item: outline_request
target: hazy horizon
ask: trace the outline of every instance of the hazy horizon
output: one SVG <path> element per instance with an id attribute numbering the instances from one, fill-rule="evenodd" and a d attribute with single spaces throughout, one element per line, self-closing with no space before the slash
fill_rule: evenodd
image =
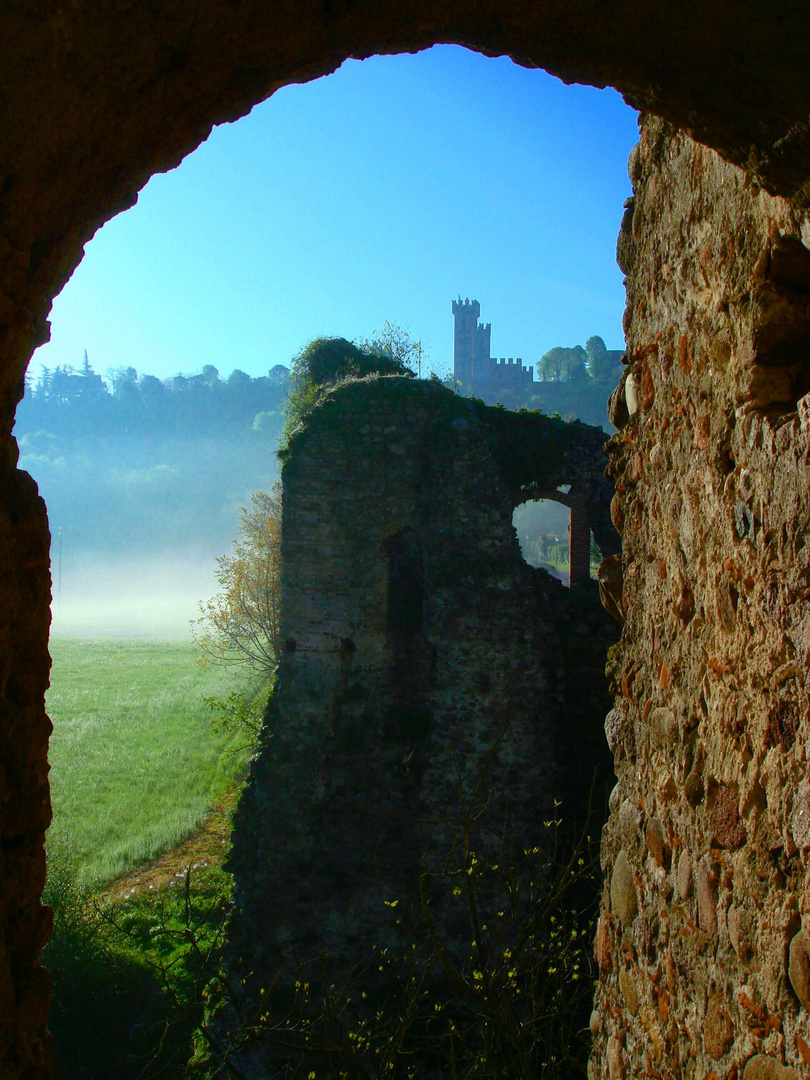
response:
<path id="1" fill-rule="evenodd" d="M 52 569 L 53 589 L 51 635 L 56 637 L 103 638 L 147 638 L 155 640 L 191 640 L 190 620 L 199 618 L 198 604 L 211 598 L 217 591 L 215 557 L 199 553 L 172 556 L 165 553 L 139 559 L 128 556 L 86 554 L 67 565 L 63 561 L 60 586 L 58 555 L 54 552 Z"/>
<path id="2" fill-rule="evenodd" d="M 222 125 L 174 170 L 152 177 L 133 208 L 109 221 L 87 245 L 85 258 L 53 305 L 51 341 L 35 352 L 29 375 L 60 365 L 81 368 L 85 349 L 97 374 L 128 368 L 162 379 L 211 365 L 224 374 L 236 368 L 257 377 L 284 363 L 316 335 L 370 338 L 390 319 L 425 344 L 426 371 L 452 368 L 452 300 L 459 295 L 480 301 L 482 322 L 491 322 L 493 356 L 522 356 L 528 366 L 553 346 L 570 347 L 599 334 L 609 349 L 621 347 L 624 290 L 614 251 L 624 201 L 631 191 L 625 162 L 637 136 L 637 116 L 615 91 L 565 84 L 546 73 L 449 45 L 418 53 L 348 61 L 329 77 L 284 88 L 235 123 Z M 215 554 L 225 554 L 251 490 L 268 488 L 277 472 L 271 445 L 281 414 L 267 430 L 246 417 L 240 439 L 172 442 L 156 423 L 148 441 L 115 431 L 73 441 L 43 426 L 21 439 L 22 461 L 39 482 L 54 531 L 64 530 L 61 590 L 54 551 L 54 635 L 185 637 L 198 604 L 215 593 Z"/>

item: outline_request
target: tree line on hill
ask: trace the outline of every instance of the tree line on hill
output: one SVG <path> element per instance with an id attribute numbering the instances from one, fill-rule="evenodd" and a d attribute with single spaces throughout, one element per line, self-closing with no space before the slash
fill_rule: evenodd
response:
<path id="1" fill-rule="evenodd" d="M 200 435 L 260 429 L 282 410 L 291 387 L 295 396 L 295 372 L 305 355 L 327 339 L 316 339 L 302 350 L 290 368 L 277 363 L 265 376 L 253 377 L 236 368 L 224 379 L 213 365 L 204 365 L 199 373 L 175 375 L 163 380 L 130 367 L 109 368 L 104 378 L 94 371 L 86 352 L 80 369 L 63 364 L 51 370 L 43 366 L 38 378 L 27 381 L 25 397 L 19 406 L 16 429 L 19 437 L 42 431 L 63 438 L 110 435 Z M 502 402 L 512 407 L 542 407 L 536 395 L 554 388 L 544 384 L 574 383 L 587 392 L 590 383 L 596 395 L 605 395 L 605 384 L 615 384 L 621 373 L 621 350 L 607 350 L 603 339 L 595 334 L 583 346 L 555 347 L 547 351 L 536 364 L 537 380 L 511 391 L 512 400 Z M 361 373 L 358 357 L 366 356 L 391 364 L 391 370 L 414 375 L 413 365 L 422 355 L 422 345 L 399 327 L 387 323 L 375 339 L 347 342 L 339 337 L 330 340 L 354 351 L 346 373 Z"/>
<path id="2" fill-rule="evenodd" d="M 288 366 L 277 365 L 255 379 L 237 368 L 225 377 L 214 366 L 162 380 L 129 367 L 109 369 L 102 378 L 86 356 L 79 367 L 44 368 L 36 379 L 29 380 L 14 429 L 21 451 L 20 466 L 35 476 L 47 505 L 54 535 L 61 530 L 65 552 L 151 552 L 192 549 L 207 558 L 226 550 L 237 529 L 240 507 L 248 505 L 252 491 L 270 489 L 278 474 L 277 446 L 285 426 L 288 435 L 299 415 L 317 401 L 323 381 L 379 370 L 411 374 L 422 365 L 422 345 L 390 322 L 373 339 L 350 342 L 337 338 L 312 341 Z M 541 381 L 494 392 L 493 400 L 513 408 L 535 408 L 609 428 L 605 403 L 620 370 L 620 353 L 607 351 L 602 338 L 591 337 L 584 347 L 550 349 L 537 365 Z M 315 368 L 325 362 L 330 378 Z"/>
<path id="3" fill-rule="evenodd" d="M 547 351 L 536 364 L 537 380 L 504 385 L 498 381 L 489 387 L 486 383 L 476 384 L 471 391 L 473 395 L 482 397 L 487 404 L 502 404 L 511 409 L 527 408 L 540 410 L 549 415 L 558 414 L 567 420 L 578 419 L 595 426 L 601 426 L 606 433 L 614 432 L 607 414 L 607 401 L 622 372 L 622 350 L 607 350 L 604 340 L 598 334 L 589 338 L 584 347 L 580 345 L 569 347 L 557 346 Z M 466 393 L 468 388 L 460 387 L 461 393 Z"/>
<path id="4" fill-rule="evenodd" d="M 148 374 L 140 374 L 132 367 L 109 369 L 104 379 L 94 371 L 85 351 L 83 366 L 77 370 L 67 364 L 51 370 L 43 368 L 38 378 L 29 382 L 18 412 L 17 429 L 23 434 L 41 429 L 63 437 L 80 437 L 85 434 L 104 435 L 171 433 L 175 435 L 228 432 L 251 426 L 261 427 L 263 414 L 277 412 L 282 408 L 287 392 L 289 368 L 276 364 L 266 376 L 255 378 L 236 368 L 224 380 L 214 365 L 205 365 L 200 373 L 187 375 L 179 374 L 164 380 Z"/>
<path id="5" fill-rule="evenodd" d="M 225 379 L 209 364 L 201 372 L 162 380 L 129 368 L 112 369 L 102 379 L 85 356 L 82 367 L 59 366 L 30 381 L 18 410 L 15 433 L 20 449 L 20 466 L 34 477 L 47 504 L 52 532 L 64 550 L 66 575 L 73 559 L 86 566 L 88 557 L 127 558 L 177 552 L 209 561 L 228 547 L 236 528 L 240 507 L 248 503 L 252 491 L 269 489 L 279 473 L 275 450 L 283 424 L 290 369 L 278 365 L 258 379 L 236 369 Z"/>
<path id="6" fill-rule="evenodd" d="M 536 367 L 538 380 L 542 382 L 554 382 L 573 381 L 581 383 L 588 379 L 602 382 L 611 380 L 616 382 L 621 373 L 621 364 L 623 352 L 619 350 L 607 350 L 604 340 L 597 334 L 587 340 L 584 349 L 580 344 L 570 348 L 562 347 L 555 347 L 546 352 L 537 363 Z"/>

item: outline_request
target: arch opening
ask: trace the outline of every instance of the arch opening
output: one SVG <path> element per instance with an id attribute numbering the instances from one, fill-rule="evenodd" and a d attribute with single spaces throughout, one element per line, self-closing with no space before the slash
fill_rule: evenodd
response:
<path id="1" fill-rule="evenodd" d="M 602 554 L 592 531 L 586 507 L 580 507 L 567 498 L 568 491 L 561 488 L 560 493 L 563 498 L 557 499 L 553 497 L 533 499 L 520 503 L 514 510 L 512 520 L 524 560 L 532 567 L 543 569 L 568 587 L 571 583 L 572 547 L 575 570 L 574 581 L 580 583 L 588 579 L 595 580 Z"/>
<path id="2" fill-rule="evenodd" d="M 546 571 L 568 586 L 569 576 L 569 533 L 570 509 L 563 504 L 550 498 L 525 501 L 517 506 L 513 514 L 512 523 L 517 535 L 523 557 L 529 565 Z"/>
<path id="3" fill-rule="evenodd" d="M 410 639 L 418 635 L 421 617 L 419 604 L 413 602 L 405 603 L 400 599 L 407 596 L 413 597 L 417 591 L 416 586 L 421 573 L 418 546 L 414 547 L 409 539 L 403 538 L 396 550 L 391 556 L 389 587 L 393 602 L 389 607 L 389 617 L 392 610 L 396 612 L 395 625 L 389 624 L 392 632 Z M 153 381 L 148 384 L 150 393 L 157 394 L 158 390 Z M 398 582 L 397 588 L 391 590 L 390 581 Z M 214 376 L 209 372 L 207 376 L 210 380 Z M 144 379 L 154 378 L 150 373 Z M 394 599 L 399 594 L 400 600 Z M 139 584 L 143 586 L 143 578 Z"/>

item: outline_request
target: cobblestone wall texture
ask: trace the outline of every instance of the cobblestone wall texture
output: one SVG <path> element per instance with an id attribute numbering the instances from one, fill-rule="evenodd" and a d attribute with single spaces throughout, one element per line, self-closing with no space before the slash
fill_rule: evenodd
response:
<path id="1" fill-rule="evenodd" d="M 467 799 L 478 782 L 498 796 L 468 838 L 475 847 L 486 833 L 501 836 L 507 804 L 518 843 L 541 843 L 540 817 L 553 816 L 553 799 L 563 799 L 563 813 L 583 819 L 595 770 L 600 764 L 603 789 L 609 774 L 598 704 L 608 700 L 602 660 L 619 627 L 601 608 L 594 582 L 572 590 L 524 561 L 512 523 L 515 500 L 498 461 L 500 443 L 486 422 L 487 412 L 508 423 L 503 411 L 478 408 L 437 384 L 385 377 L 348 384 L 334 391 L 293 441 L 283 471 L 282 658 L 270 720 L 271 730 L 241 804 L 235 831 L 234 858 L 241 927 L 233 946 L 248 969 L 268 976 L 282 958 L 329 951 L 345 959 L 369 959 L 369 944 L 392 945 L 384 900 L 416 900 L 421 856 L 427 845 L 434 860 L 462 835 L 459 781 Z M 542 475 L 553 487 L 590 471 L 604 485 L 604 436 L 597 430 L 538 417 L 533 421 L 553 446 L 568 436 L 582 454 L 550 452 L 530 478 Z"/>
<path id="2" fill-rule="evenodd" d="M 610 475 L 615 479 L 614 520 L 622 526 L 626 626 L 609 664 L 616 700 L 605 726 L 619 776 L 602 850 L 606 884 L 596 946 L 600 975 L 595 1002 L 592 1077 L 796 1077 L 810 1067 L 810 891 L 806 885 L 810 860 L 810 721 L 807 676 L 810 657 L 810 410 L 807 399 L 810 304 L 810 228 L 788 201 L 766 195 L 741 171 L 660 121 L 647 119 L 629 165 L 636 202 L 626 210 L 618 252 L 629 281 L 625 322 L 629 365 L 610 406 L 621 432 L 612 439 Z"/>

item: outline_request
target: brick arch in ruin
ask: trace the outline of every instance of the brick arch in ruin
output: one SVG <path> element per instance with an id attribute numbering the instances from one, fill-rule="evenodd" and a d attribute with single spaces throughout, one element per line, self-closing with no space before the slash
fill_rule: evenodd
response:
<path id="1" fill-rule="evenodd" d="M 492 427 L 495 440 L 495 453 L 509 479 L 513 509 L 532 500 L 554 500 L 569 509 L 569 582 L 573 585 L 588 581 L 590 574 L 590 536 L 592 532 L 603 558 L 617 555 L 621 546 L 620 538 L 611 520 L 612 484 L 606 480 L 604 447 L 606 439 L 600 428 L 578 422 L 566 423 L 557 419 L 522 413 L 511 413 L 492 407 L 477 408 L 481 419 Z"/>
<path id="2" fill-rule="evenodd" d="M 521 500 L 521 504 L 536 501 L 555 501 L 569 510 L 569 585 L 580 584 L 590 578 L 590 537 L 594 527 L 593 514 L 588 504 L 587 497 L 572 486 L 568 491 L 554 490 L 537 490 Z M 600 550 L 604 556 L 611 554 L 604 543 Z M 601 521 L 594 526 L 598 532 Z"/>
<path id="3" fill-rule="evenodd" d="M 12 1078 L 48 1077 L 51 1068 L 45 1026 L 50 984 L 37 959 L 50 922 L 38 903 L 45 872 L 42 838 L 50 817 L 44 696 L 48 676 L 49 576 L 47 519 L 32 480 L 16 470 L 17 450 L 10 432 L 32 349 L 47 338 L 50 304 L 81 259 L 83 246 L 106 220 L 133 204 L 150 174 L 173 167 L 219 123 L 234 120 L 281 86 L 332 72 L 346 57 L 409 51 L 448 41 L 543 68 L 567 80 L 614 86 L 649 114 L 630 167 L 636 195 L 623 224 L 618 254 L 628 283 L 628 370 L 614 415 L 622 433 L 613 442 L 611 472 L 618 491 L 614 520 L 624 528 L 626 627 L 614 668 L 616 705 L 607 726 L 620 780 L 602 859 L 611 881 L 597 938 L 600 972 L 594 1060 L 616 1080 L 645 1066 L 686 1075 L 739 1070 L 756 1054 L 755 1076 L 782 1077 L 810 1040 L 798 1003 L 810 1008 L 805 945 L 795 931 L 806 911 L 801 883 L 795 874 L 808 848 L 800 811 L 805 794 L 806 571 L 808 412 L 801 397 L 807 312 L 804 266 L 810 198 L 810 74 L 806 64 L 807 6 L 706 0 L 644 4 L 636 0 L 409 0 L 384 6 L 369 0 L 180 0 L 172 4 L 78 2 L 4 5 L 0 16 L 0 708 L 0 1074 Z M 761 862 L 761 884 L 750 874 L 762 853 L 779 849 L 784 863 Z M 707 954 L 724 961 L 724 978 L 713 977 Z M 698 937 L 679 934 L 682 912 Z"/>

